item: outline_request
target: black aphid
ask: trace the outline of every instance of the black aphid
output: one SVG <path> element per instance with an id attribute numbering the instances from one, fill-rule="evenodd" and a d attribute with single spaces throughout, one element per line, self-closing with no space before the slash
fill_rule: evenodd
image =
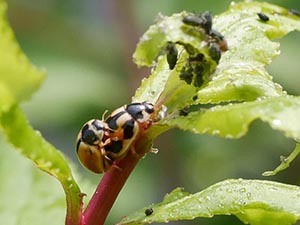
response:
<path id="1" fill-rule="evenodd" d="M 215 43 L 211 43 L 209 46 L 209 54 L 212 59 L 217 63 L 219 63 L 219 61 L 221 58 L 221 52 L 220 47 L 219 45 Z"/>
<path id="2" fill-rule="evenodd" d="M 193 79 L 193 73 L 192 69 L 185 70 L 184 68 L 183 72 L 182 70 L 179 76 L 180 79 L 185 81 L 187 84 L 191 84 Z"/>
<path id="3" fill-rule="evenodd" d="M 299 17 L 300 17 L 300 11 L 299 11 L 295 9 L 290 9 L 289 12 L 290 13 L 293 15 L 295 15 Z"/>
<path id="4" fill-rule="evenodd" d="M 261 12 L 257 13 L 258 16 L 260 20 L 261 20 L 265 22 L 269 21 L 269 17 L 265 14 Z"/>
<path id="5" fill-rule="evenodd" d="M 154 212 L 152 208 L 147 208 L 145 211 L 145 215 L 148 216 L 149 216 Z"/>
<path id="6" fill-rule="evenodd" d="M 199 15 L 189 15 L 183 18 L 182 21 L 184 23 L 187 25 L 193 26 L 198 27 L 196 26 L 203 28 L 206 34 L 210 34 L 212 27 L 212 16 L 210 12 L 207 11 Z"/>
<path id="7" fill-rule="evenodd" d="M 195 26 L 201 26 L 204 22 L 204 21 L 201 17 L 194 15 L 189 15 L 185 17 L 182 20 L 182 22 L 186 24 L 186 25 Z"/>
<path id="8" fill-rule="evenodd" d="M 178 51 L 174 43 L 169 42 L 166 47 L 166 52 L 167 62 L 169 66 L 169 69 L 172 70 L 173 70 L 177 62 L 178 58 Z"/>

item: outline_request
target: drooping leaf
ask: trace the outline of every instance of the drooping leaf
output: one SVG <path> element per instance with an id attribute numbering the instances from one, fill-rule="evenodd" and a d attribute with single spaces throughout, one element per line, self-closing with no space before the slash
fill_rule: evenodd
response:
<path id="1" fill-rule="evenodd" d="M 32 65 L 28 59 L 25 55 L 21 50 L 20 47 L 16 41 L 13 32 L 8 24 L 5 13 L 6 13 L 7 5 L 3 0 L 0 0 L 0 84 L 6 87 L 7 89 L 16 100 L 18 102 L 26 100 L 30 98 L 32 94 L 38 89 L 41 83 L 44 78 L 45 74 Z"/>
<path id="2" fill-rule="evenodd" d="M 67 204 L 68 207 L 67 220 L 73 221 L 75 225 L 77 220 L 78 223 L 81 204 L 82 196 L 79 188 L 73 177 L 68 163 L 60 151 L 46 141 L 39 132 L 33 129 L 28 123 L 23 113 L 18 106 L 15 106 L 10 108 L 7 112 L 3 113 L 0 119 L 0 123 L 8 141 L 16 147 L 23 155 L 31 160 L 40 170 L 44 171 L 58 179 L 62 185 L 66 194 Z"/>
<path id="3" fill-rule="evenodd" d="M 189 195 L 181 192 L 177 189 L 171 194 L 172 200 L 149 206 L 137 212 L 130 216 L 124 218 L 118 223 L 119 225 L 130 224 L 147 224 L 155 222 L 164 222 L 182 220 L 190 220 L 199 217 L 212 217 L 216 215 L 235 215 L 245 223 L 253 225 L 291 225 L 300 218 L 300 187 L 270 181 L 250 180 L 245 180 L 239 179 L 237 180 L 227 180 L 216 184 L 198 193 Z M 146 208 L 152 208 L 153 213 L 147 217 L 144 212 Z"/>
<path id="4" fill-rule="evenodd" d="M 188 85 L 178 77 L 187 66 L 188 56 L 200 54 L 204 57 L 201 62 L 203 84 L 198 86 L 205 86 L 209 80 L 209 76 L 216 70 L 217 63 L 212 57 L 210 53 L 208 39 L 212 38 L 202 30 L 196 27 L 186 25 L 182 20 L 190 13 L 182 12 L 169 17 L 160 15 L 160 16 L 156 24 L 152 25 L 145 33 L 140 40 L 133 56 L 136 64 L 140 66 L 154 66 L 151 76 L 143 81 L 140 88 L 136 92 L 133 98 L 133 101 L 149 101 L 153 103 L 159 104 L 163 103 L 168 106 L 170 112 L 174 109 L 183 107 L 191 101 L 197 90 L 193 85 Z M 167 65 L 166 47 L 168 43 L 173 43 L 178 48 L 178 58 L 174 68 L 170 69 L 168 63 Z"/>
<path id="5" fill-rule="evenodd" d="M 167 119 L 161 122 L 172 127 L 178 127 L 184 130 L 188 130 L 197 133 L 206 133 L 229 138 L 238 138 L 246 134 L 250 125 L 254 120 L 259 119 L 268 123 L 274 129 L 282 131 L 287 137 L 298 139 L 300 138 L 300 125 L 299 121 L 300 109 L 300 97 L 286 96 L 279 97 L 269 98 L 260 101 L 248 102 L 234 104 L 230 104 L 222 106 L 216 106 L 209 109 L 205 109 L 191 113 L 184 117 L 179 117 Z"/>
<path id="6" fill-rule="evenodd" d="M 29 99 L 34 92 L 38 89 L 45 74 L 32 65 L 20 48 L 16 41 L 13 33 L 7 22 L 5 14 L 7 6 L 5 2 L 0 0 L 0 126 L 4 134 L 9 142 L 26 157 L 32 161 L 39 169 L 57 178 L 61 183 L 66 194 L 67 204 L 67 213 L 66 224 L 78 224 L 80 217 L 81 204 L 82 196 L 78 186 L 73 177 L 67 161 L 60 151 L 46 141 L 39 132 L 33 129 L 26 120 L 25 116 L 18 106 L 19 102 Z M 29 210 L 28 213 L 35 213 Z M 34 185 L 39 185 L 38 181 Z M 27 170 L 29 173 L 33 170 Z M 16 162 L 9 162 L 13 164 Z"/>
<path id="7" fill-rule="evenodd" d="M 1 224 L 7 224 L 14 225 L 25 224 L 38 225 L 42 224 L 47 225 L 60 225 L 64 224 L 65 218 L 65 212 L 66 206 L 64 194 L 58 182 L 49 176 L 45 176 L 45 174 L 35 168 L 30 161 L 20 155 L 19 152 L 15 151 L 5 142 L 4 137 L 0 134 L 0 147 L 1 151 L 0 164 L 0 177 L 1 181 L 0 190 L 1 207 L 0 212 L 0 218 Z"/>

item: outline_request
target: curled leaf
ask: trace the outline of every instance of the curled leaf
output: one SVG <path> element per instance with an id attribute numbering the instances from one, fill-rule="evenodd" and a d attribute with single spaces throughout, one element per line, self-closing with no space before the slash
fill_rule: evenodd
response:
<path id="1" fill-rule="evenodd" d="M 300 97 L 288 96 L 283 96 L 271 98 L 263 99 L 259 101 L 239 103 L 212 107 L 208 109 L 203 109 L 199 111 L 192 112 L 185 116 L 167 119 L 161 122 L 172 127 L 178 127 L 184 130 L 188 130 L 197 133 L 206 133 L 228 138 L 238 138 L 246 134 L 250 125 L 254 120 L 259 119 L 268 123 L 274 129 L 282 131 L 287 137 L 298 139 L 300 138 L 300 125 L 299 121 L 300 109 Z"/>

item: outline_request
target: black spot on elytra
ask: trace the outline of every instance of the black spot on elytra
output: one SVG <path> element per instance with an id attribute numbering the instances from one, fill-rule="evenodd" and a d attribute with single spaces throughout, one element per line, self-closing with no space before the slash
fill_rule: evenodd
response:
<path id="1" fill-rule="evenodd" d="M 143 117 L 143 113 L 141 113 L 145 110 L 145 106 L 141 103 L 133 103 L 128 105 L 127 104 L 126 110 L 133 118 L 137 120 L 138 119 L 142 119 Z"/>
<path id="2" fill-rule="evenodd" d="M 123 146 L 123 142 L 119 140 L 120 141 L 112 141 L 110 145 L 107 145 L 104 147 L 106 151 L 112 152 L 114 153 L 118 153 L 122 150 Z"/>
<path id="3" fill-rule="evenodd" d="M 93 145 L 95 141 L 99 140 L 98 139 L 97 135 L 94 132 L 94 131 L 88 129 L 84 131 L 82 137 L 83 142 L 87 143 L 88 144 Z"/>
<path id="4" fill-rule="evenodd" d="M 114 130 L 117 130 L 118 128 L 117 120 L 118 120 L 120 116 L 121 116 L 125 113 L 127 112 L 124 111 L 122 111 L 113 116 L 108 118 L 105 122 L 107 123 L 108 127 Z"/>
<path id="5" fill-rule="evenodd" d="M 128 139 L 132 138 L 134 134 L 133 130 L 134 130 L 135 121 L 136 120 L 132 119 L 127 121 L 126 122 L 123 126 L 122 129 L 123 127 L 124 135 L 124 139 Z"/>

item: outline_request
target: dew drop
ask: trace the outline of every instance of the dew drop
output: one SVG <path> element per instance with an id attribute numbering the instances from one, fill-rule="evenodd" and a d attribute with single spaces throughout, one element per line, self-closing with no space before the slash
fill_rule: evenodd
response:
<path id="1" fill-rule="evenodd" d="M 237 49 L 238 48 L 234 47 L 229 50 L 230 52 L 230 53 L 234 54 L 237 50 Z"/>
<path id="2" fill-rule="evenodd" d="M 244 31 L 250 31 L 254 29 L 254 27 L 252 26 L 246 26 L 242 29 L 244 29 Z"/>
<path id="3" fill-rule="evenodd" d="M 51 161 L 47 161 L 47 163 L 46 161 L 44 167 L 45 167 L 49 168 L 53 166 L 51 165 L 53 165 Z"/>
<path id="4" fill-rule="evenodd" d="M 33 152 L 31 153 L 30 153 L 29 157 L 34 160 L 35 159 L 37 158 L 37 154 Z"/>
<path id="5" fill-rule="evenodd" d="M 244 199 L 240 199 L 236 201 L 236 204 L 242 206 L 247 204 L 245 200 Z"/>
<path id="6" fill-rule="evenodd" d="M 220 209 L 224 209 L 225 208 L 224 204 L 220 204 L 222 203 L 218 204 L 218 206 Z"/>
<path id="7" fill-rule="evenodd" d="M 224 137 L 228 139 L 233 139 L 235 137 L 233 135 L 229 134 L 228 134 Z"/>
<path id="8" fill-rule="evenodd" d="M 205 198 L 209 201 L 211 201 L 212 200 L 210 196 L 206 196 Z"/>
<path id="9" fill-rule="evenodd" d="M 55 174 L 59 174 L 60 173 L 60 169 L 59 168 L 55 168 L 54 170 L 53 168 L 53 173 Z"/>
<path id="10" fill-rule="evenodd" d="M 217 135 L 220 134 L 220 130 L 213 130 L 212 133 L 213 135 Z"/>
<path id="11" fill-rule="evenodd" d="M 248 200 L 252 200 L 252 194 L 249 192 L 247 192 L 246 196 Z"/>
<path id="12" fill-rule="evenodd" d="M 198 198 L 198 204 L 202 204 L 203 203 L 203 199 L 202 198 Z"/>
<path id="13" fill-rule="evenodd" d="M 239 191 L 241 193 L 245 193 L 246 192 L 246 188 L 240 188 Z"/>
<path id="14" fill-rule="evenodd" d="M 232 193 L 234 191 L 230 188 L 227 188 L 226 191 L 228 193 Z"/>
<path id="15" fill-rule="evenodd" d="M 281 120 L 277 119 L 274 119 L 272 122 L 273 125 L 276 126 L 280 126 L 281 124 Z"/>

